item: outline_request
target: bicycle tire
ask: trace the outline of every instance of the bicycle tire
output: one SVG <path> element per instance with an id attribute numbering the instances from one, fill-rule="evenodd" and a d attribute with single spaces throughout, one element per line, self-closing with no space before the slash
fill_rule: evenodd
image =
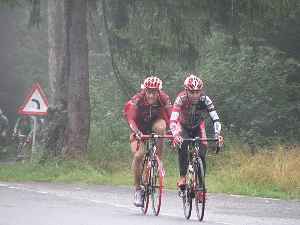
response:
<path id="1" fill-rule="evenodd" d="M 16 162 L 18 162 L 22 161 L 23 158 L 21 154 L 22 153 L 23 143 L 20 143 L 17 148 L 16 153 Z"/>
<path id="2" fill-rule="evenodd" d="M 151 194 L 152 204 L 153 214 L 157 217 L 160 211 L 162 195 L 162 178 L 162 167 L 160 158 L 156 155 L 154 159 L 154 160 L 151 161 L 151 182 L 150 180 L 151 186 Z"/>
<path id="3" fill-rule="evenodd" d="M 189 219 L 191 215 L 192 205 L 192 199 L 191 190 L 189 186 L 188 186 L 186 190 L 183 191 L 183 205 L 184 215 L 186 219 Z"/>
<path id="4" fill-rule="evenodd" d="M 150 166 L 151 166 L 148 159 L 146 157 L 146 159 L 144 158 L 142 166 L 142 174 L 141 181 L 140 185 L 143 192 L 142 196 L 143 204 L 141 208 L 142 213 L 145 214 L 147 213 L 149 202 L 149 190 L 150 172 Z"/>
<path id="5" fill-rule="evenodd" d="M 202 221 L 204 217 L 205 205 L 205 191 L 206 193 L 205 185 L 205 181 L 203 164 L 201 159 L 199 158 L 196 159 L 198 160 L 194 163 L 195 179 L 195 199 L 196 211 L 197 217 L 199 221 Z M 199 199 L 199 195 L 197 194 L 201 191 L 203 192 L 202 197 L 202 199 Z"/>

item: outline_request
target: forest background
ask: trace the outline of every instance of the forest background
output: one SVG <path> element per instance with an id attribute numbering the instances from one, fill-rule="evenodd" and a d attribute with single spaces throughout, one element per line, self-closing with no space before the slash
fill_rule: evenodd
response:
<path id="1" fill-rule="evenodd" d="M 257 174 L 267 172 L 259 165 L 267 165 L 269 170 L 275 172 L 271 187 L 278 192 L 279 183 L 285 181 L 289 198 L 299 197 L 299 156 L 300 112 L 300 64 L 300 43 L 299 39 L 300 27 L 300 3 L 296 1 L 234 1 L 167 1 L 163 3 L 161 1 L 107 0 L 90 4 L 87 17 L 88 25 L 91 119 L 91 128 L 87 158 L 98 168 L 112 167 L 113 162 L 120 161 L 129 164 L 131 155 L 128 146 L 128 129 L 124 117 L 123 106 L 139 89 L 140 85 L 148 75 L 157 75 L 164 81 L 163 90 L 174 100 L 179 91 L 183 90 L 182 83 L 189 74 L 196 74 L 204 81 L 204 92 L 212 98 L 222 122 L 222 132 L 226 142 L 222 158 L 212 160 L 211 165 L 226 165 L 229 159 L 233 168 L 238 166 L 240 174 L 248 173 L 249 181 L 246 187 L 250 187 L 251 179 L 256 191 L 258 186 L 266 182 L 266 178 Z M 48 69 L 47 3 L 41 1 L 38 27 L 27 24 L 32 18 L 32 7 L 25 3 L 19 5 L 12 10 L 4 3 L 8 1 L 0 1 L 0 80 L 0 107 L 8 118 L 12 128 L 18 116 L 17 112 L 35 83 L 39 83 L 47 97 L 50 95 Z M 167 153 L 170 161 L 177 161 L 169 149 Z M 211 122 L 207 121 L 207 133 L 211 134 Z M 225 172 L 230 168 L 222 166 Z M 235 173 L 235 180 L 240 176 Z M 251 166 L 258 171 L 254 173 Z"/>

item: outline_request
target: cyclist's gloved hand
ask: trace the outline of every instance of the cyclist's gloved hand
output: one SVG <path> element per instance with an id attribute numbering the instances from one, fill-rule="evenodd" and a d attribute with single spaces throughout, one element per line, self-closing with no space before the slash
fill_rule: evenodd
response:
<path id="1" fill-rule="evenodd" d="M 29 142 L 31 138 L 31 135 L 29 134 L 26 139 L 27 142 Z"/>
<path id="2" fill-rule="evenodd" d="M 142 132 L 141 131 L 137 129 L 137 130 L 134 131 L 133 137 L 136 139 L 141 140 L 142 134 Z"/>
<path id="3" fill-rule="evenodd" d="M 175 134 L 173 137 L 173 151 L 175 151 L 176 147 L 181 145 L 182 141 L 182 139 L 180 135 L 179 134 Z"/>
<path id="4" fill-rule="evenodd" d="M 224 140 L 223 136 L 222 136 L 217 133 L 215 135 L 215 139 L 219 140 L 217 141 L 217 145 L 221 147 L 224 145 Z"/>

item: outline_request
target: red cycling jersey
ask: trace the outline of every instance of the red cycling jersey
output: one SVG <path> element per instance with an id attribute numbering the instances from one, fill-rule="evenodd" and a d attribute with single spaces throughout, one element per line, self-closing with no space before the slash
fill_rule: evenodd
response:
<path id="1" fill-rule="evenodd" d="M 164 119 L 169 126 L 169 119 L 171 115 L 172 111 L 172 106 L 171 101 L 169 96 L 162 91 L 159 91 L 158 101 L 154 104 L 150 104 L 145 96 L 146 91 L 145 89 L 136 95 L 126 104 L 125 109 L 125 116 L 132 131 L 139 129 L 143 133 L 151 132 L 151 127 L 155 120 L 158 118 Z"/>
<path id="2" fill-rule="evenodd" d="M 189 130 L 194 129 L 202 123 L 204 119 L 204 114 L 206 110 L 214 124 L 214 132 L 220 134 L 221 130 L 221 126 L 219 117 L 210 98 L 206 94 L 202 93 L 199 100 L 197 104 L 191 104 L 187 96 L 186 91 L 182 91 L 175 99 L 172 114 L 170 120 L 171 123 L 170 128 L 174 136 L 178 132 L 177 127 L 177 123 L 181 124 Z"/>

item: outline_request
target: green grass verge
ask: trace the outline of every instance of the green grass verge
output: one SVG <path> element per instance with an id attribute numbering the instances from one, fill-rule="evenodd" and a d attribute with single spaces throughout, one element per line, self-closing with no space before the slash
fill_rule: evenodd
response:
<path id="1" fill-rule="evenodd" d="M 220 193 L 238 195 L 284 199 L 300 199 L 300 152 L 298 148 L 293 148 L 285 149 L 281 146 L 277 146 L 272 150 L 262 150 L 253 156 L 247 149 L 242 149 L 224 148 L 219 155 L 208 153 L 207 166 L 206 185 L 209 193 Z M 102 152 L 102 155 L 90 154 L 86 159 L 76 160 L 66 160 L 50 159 L 44 164 L 39 164 L 40 153 L 33 155 L 30 162 L 13 164 L 5 164 L 0 166 L 0 180 L 5 181 L 24 181 L 47 182 L 78 183 L 102 185 L 115 185 L 133 187 L 133 181 L 131 171 L 131 154 L 129 149 L 128 152 L 122 152 L 121 155 L 108 156 Z M 177 154 L 166 150 L 164 157 L 164 162 L 166 173 L 164 180 L 164 189 L 177 189 L 176 184 L 179 177 L 179 172 L 177 160 Z"/>

